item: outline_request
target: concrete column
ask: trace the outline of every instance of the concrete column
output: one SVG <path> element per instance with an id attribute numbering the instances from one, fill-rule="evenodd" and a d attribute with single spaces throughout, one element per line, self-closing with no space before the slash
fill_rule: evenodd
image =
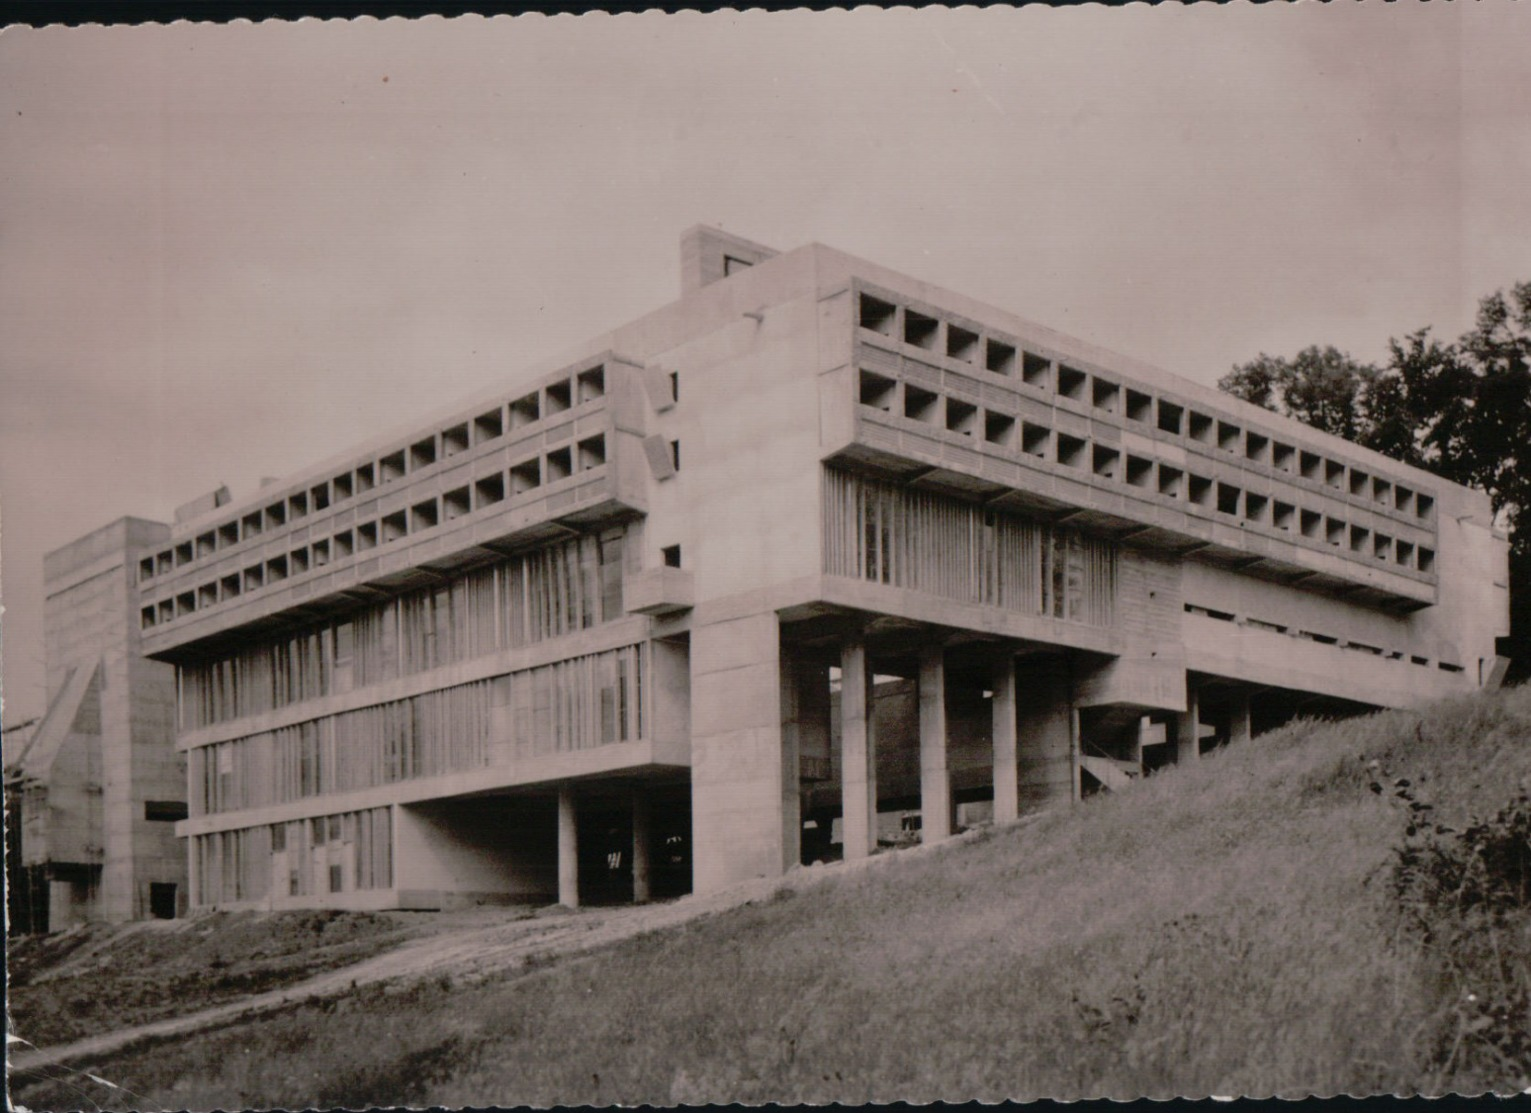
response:
<path id="1" fill-rule="evenodd" d="M 1251 736 L 1251 703 L 1250 694 L 1246 691 L 1240 691 L 1233 698 L 1230 705 L 1229 743 L 1233 744 L 1248 740 Z"/>
<path id="2" fill-rule="evenodd" d="M 1199 750 L 1200 743 L 1199 692 L 1192 686 L 1187 692 L 1187 710 L 1177 716 L 1175 730 L 1176 760 L 1177 764 L 1196 760 L 1200 755 Z"/>
<path id="3" fill-rule="evenodd" d="M 704 894 L 747 879 L 779 876 L 800 859 L 799 786 L 795 737 L 784 738 L 779 625 L 774 611 L 694 624 L 690 640 L 691 698 L 693 889 Z"/>
<path id="4" fill-rule="evenodd" d="M 1059 658 L 1036 658 L 1027 660 L 1023 673 L 1017 674 L 1019 796 L 1021 804 L 1030 808 L 1070 801 L 1076 797 L 1078 780 L 1074 760 L 1075 727 L 1067 662 Z"/>
<path id="5" fill-rule="evenodd" d="M 934 843 L 950 837 L 952 830 L 952 801 L 947 755 L 947 732 L 944 673 L 944 649 L 941 645 L 923 646 L 920 653 L 918 689 L 920 782 L 921 787 L 922 843 Z"/>
<path id="6" fill-rule="evenodd" d="M 1007 651 L 995 667 L 991 682 L 993 691 L 992 712 L 994 822 L 999 823 L 1015 820 L 1019 816 L 1017 750 L 1016 683 L 1015 658 Z"/>
<path id="7" fill-rule="evenodd" d="M 844 858 L 850 860 L 866 857 L 876 849 L 876 776 L 874 727 L 870 712 L 869 672 L 864 642 L 850 641 L 842 648 L 841 727 L 842 826 Z"/>
<path id="8" fill-rule="evenodd" d="M 577 811 L 574 791 L 571 785 L 559 788 L 557 806 L 558 894 L 558 903 L 573 910 L 579 906 L 578 873 Z"/>
<path id="9" fill-rule="evenodd" d="M 633 903 L 645 903 L 651 899 L 650 822 L 649 798 L 645 789 L 634 789 L 632 800 L 632 839 Z"/>

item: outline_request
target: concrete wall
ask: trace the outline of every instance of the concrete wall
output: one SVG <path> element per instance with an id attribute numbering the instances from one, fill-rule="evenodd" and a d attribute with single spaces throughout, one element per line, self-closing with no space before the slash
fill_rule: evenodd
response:
<path id="1" fill-rule="evenodd" d="M 394 881 L 402 907 L 445 907 L 461 903 L 551 900 L 557 893 L 556 831 L 552 800 L 528 797 L 497 797 L 401 805 L 394 810 Z"/>

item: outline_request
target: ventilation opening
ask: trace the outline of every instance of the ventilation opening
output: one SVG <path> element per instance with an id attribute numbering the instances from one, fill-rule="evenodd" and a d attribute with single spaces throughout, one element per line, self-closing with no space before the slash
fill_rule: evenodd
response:
<path id="1" fill-rule="evenodd" d="M 1051 436 L 1051 430 L 1047 427 L 1023 422 L 1022 443 L 1022 452 L 1035 457 L 1044 459 L 1048 456 Z"/>
<path id="2" fill-rule="evenodd" d="M 505 485 L 503 475 L 498 473 L 479 479 L 474 485 L 474 502 L 476 507 L 481 507 L 501 502 L 505 497 Z"/>
<path id="3" fill-rule="evenodd" d="M 1015 427 L 1015 419 L 1008 415 L 992 411 L 985 411 L 985 429 L 984 436 L 986 441 L 1007 448 L 1013 446 Z"/>
<path id="4" fill-rule="evenodd" d="M 1157 425 L 1160 431 L 1180 435 L 1183 416 L 1183 408 L 1173 403 L 1167 402 L 1161 399 L 1158 404 L 1158 412 Z"/>
<path id="5" fill-rule="evenodd" d="M 573 474 L 572 454 L 570 448 L 564 447 L 548 453 L 546 459 L 546 472 L 547 482 L 554 483 L 566 478 Z"/>
<path id="6" fill-rule="evenodd" d="M 1221 450 L 1237 454 L 1241 447 L 1242 431 L 1240 427 L 1224 422 L 1218 422 L 1218 445 Z"/>
<path id="7" fill-rule="evenodd" d="M 1045 357 L 1028 352 L 1023 354 L 1022 369 L 1022 376 L 1025 383 L 1032 386 L 1044 389 L 1048 387 L 1051 373 L 1052 362 Z"/>
<path id="8" fill-rule="evenodd" d="M 1078 468 L 1085 466 L 1087 442 L 1082 439 L 1071 436 L 1067 434 L 1059 433 L 1056 440 L 1057 461 L 1066 466 Z"/>
<path id="9" fill-rule="evenodd" d="M 1094 382 L 1092 392 L 1092 402 L 1095 407 L 1109 413 L 1117 413 L 1120 401 L 1120 387 L 1116 384 L 1101 380 L 1097 378 Z"/>
<path id="10" fill-rule="evenodd" d="M 948 397 L 946 401 L 945 425 L 947 430 L 971 437 L 976 429 L 978 409 L 976 405 Z"/>
<path id="11" fill-rule="evenodd" d="M 1213 483 L 1210 479 L 1194 475 L 1190 475 L 1188 481 L 1189 499 L 1191 503 L 1200 506 L 1211 506 L 1213 495 Z"/>
<path id="12" fill-rule="evenodd" d="M 1084 400 L 1088 376 L 1084 372 L 1070 366 L 1059 364 L 1057 374 L 1058 392 L 1061 396 L 1074 400 Z"/>
<path id="13" fill-rule="evenodd" d="M 1210 416 L 1193 410 L 1189 415 L 1188 434 L 1191 439 L 1201 443 L 1211 444 L 1213 440 L 1214 421 Z"/>
<path id="14" fill-rule="evenodd" d="M 1224 483 L 1218 482 L 1217 487 L 1217 510 L 1222 513 L 1232 515 L 1238 514 L 1242 491 L 1237 487 Z"/>
<path id="15" fill-rule="evenodd" d="M 1160 494 L 1179 499 L 1183 497 L 1184 485 L 1184 473 L 1179 469 L 1161 464 L 1158 468 L 1158 490 Z"/>
<path id="16" fill-rule="evenodd" d="M 1007 376 L 1013 376 L 1015 368 L 1016 350 L 1014 346 L 989 338 L 985 343 L 985 368 L 992 372 Z"/>
<path id="17" fill-rule="evenodd" d="M 906 383 L 905 389 L 904 416 L 926 423 L 933 423 L 936 419 L 936 408 L 940 398 L 936 393 Z"/>
<path id="18" fill-rule="evenodd" d="M 578 447 L 579 468 L 584 471 L 603 466 L 606 461 L 606 450 L 604 436 L 598 435 L 579 442 Z"/>
<path id="19" fill-rule="evenodd" d="M 929 350 L 935 347 L 939 326 L 937 319 L 907 308 L 904 315 L 904 341 L 910 345 Z"/>
<path id="20" fill-rule="evenodd" d="M 862 369 L 860 373 L 860 403 L 887 412 L 891 412 L 896 399 L 896 381 Z"/>
<path id="21" fill-rule="evenodd" d="M 443 458 L 450 457 L 465 451 L 470 447 L 470 436 L 468 424 L 466 422 L 445 430 L 441 433 L 441 449 Z"/>
<path id="22" fill-rule="evenodd" d="M 1151 485 L 1153 478 L 1153 461 L 1148 459 L 1129 455 L 1127 459 L 1125 479 L 1129 485 L 1139 488 L 1147 488 Z"/>
<path id="23" fill-rule="evenodd" d="M 576 386 L 578 401 L 582 404 L 603 397 L 605 393 L 605 385 L 604 364 L 578 373 L 576 380 Z"/>
<path id="24" fill-rule="evenodd" d="M 465 486 L 442 494 L 442 513 L 444 520 L 450 521 L 471 513 L 471 500 L 470 489 Z"/>
<path id="25" fill-rule="evenodd" d="M 946 353 L 949 357 L 969 363 L 974 363 L 978 352 L 980 338 L 978 334 L 954 324 L 949 324 L 947 330 Z"/>
<path id="26" fill-rule="evenodd" d="M 380 483 L 386 484 L 402 479 L 406 473 L 406 466 L 405 453 L 401 450 L 380 459 L 378 464 Z"/>
<path id="27" fill-rule="evenodd" d="M 894 332 L 896 308 L 893 304 L 867 294 L 862 294 L 860 301 L 859 323 L 861 327 L 886 336 L 892 336 Z"/>
<path id="28" fill-rule="evenodd" d="M 540 461 L 534 458 L 514 466 L 509 470 L 511 495 L 516 495 L 532 490 L 540 486 L 541 480 Z"/>
<path id="29" fill-rule="evenodd" d="M 511 429 L 517 429 L 533 423 L 540 419 L 540 399 L 538 394 L 533 393 L 510 403 L 509 409 Z"/>
<path id="30" fill-rule="evenodd" d="M 475 418 L 473 422 L 473 432 L 475 443 L 482 443 L 498 438 L 503 435 L 504 429 L 503 411 L 497 408 Z"/>
<path id="31" fill-rule="evenodd" d="M 1120 452 L 1101 445 L 1094 445 L 1092 452 L 1092 470 L 1096 476 L 1107 479 L 1113 479 L 1117 478 L 1120 459 Z"/>
<path id="32" fill-rule="evenodd" d="M 663 547 L 661 553 L 664 566 L 679 569 L 682 565 L 682 552 L 680 544 Z"/>

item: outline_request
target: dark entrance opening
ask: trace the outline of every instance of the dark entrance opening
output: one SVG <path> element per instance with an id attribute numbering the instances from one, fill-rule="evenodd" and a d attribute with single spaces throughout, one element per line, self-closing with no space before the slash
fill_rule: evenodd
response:
<path id="1" fill-rule="evenodd" d="M 172 919 L 176 918 L 177 888 L 176 883 L 166 883 L 152 882 L 149 887 L 149 900 L 151 916 L 158 919 Z"/>

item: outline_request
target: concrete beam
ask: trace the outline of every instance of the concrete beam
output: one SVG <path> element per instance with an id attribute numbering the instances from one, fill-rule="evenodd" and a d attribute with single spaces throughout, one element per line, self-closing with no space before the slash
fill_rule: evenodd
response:
<path id="1" fill-rule="evenodd" d="M 919 720 L 919 748 L 922 824 L 922 843 L 933 843 L 950 837 L 952 830 L 952 807 L 950 778 L 948 769 L 944 669 L 944 648 L 940 645 L 926 645 L 920 649 L 918 692 Z"/>
<path id="2" fill-rule="evenodd" d="M 869 672 L 865 643 L 858 639 L 845 644 L 842 649 L 841 727 L 843 816 L 842 825 L 844 856 L 847 861 L 867 857 L 876 847 L 876 771 L 874 725 L 869 710 Z"/>

